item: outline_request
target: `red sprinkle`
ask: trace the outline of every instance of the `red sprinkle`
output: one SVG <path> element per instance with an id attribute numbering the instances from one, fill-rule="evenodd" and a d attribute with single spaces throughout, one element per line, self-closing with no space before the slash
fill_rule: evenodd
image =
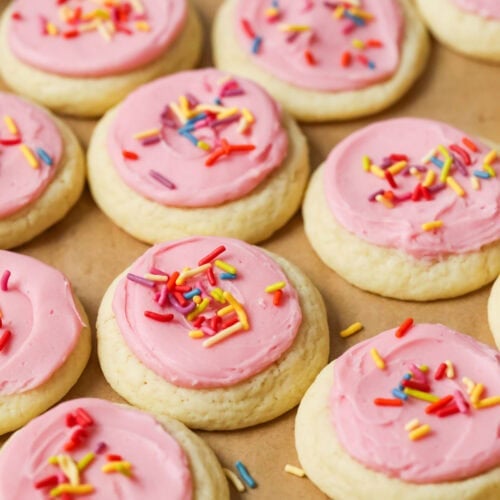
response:
<path id="1" fill-rule="evenodd" d="M 352 61 L 352 56 L 350 52 L 346 51 L 342 53 L 340 62 L 342 67 L 349 67 Z"/>
<path id="2" fill-rule="evenodd" d="M 375 399 L 374 400 L 374 404 L 378 406 L 387 406 L 396 407 L 403 406 L 403 404 L 402 400 L 398 399 L 393 399 L 377 398 Z"/>
<path id="3" fill-rule="evenodd" d="M 239 319 L 238 317 L 234 317 L 225 321 L 221 324 L 221 328 L 222 330 L 227 328 L 233 325 L 239 321 Z"/>
<path id="4" fill-rule="evenodd" d="M 33 484 L 36 489 L 39 489 L 47 487 L 52 487 L 58 485 L 59 481 L 57 475 L 52 475 L 37 481 Z"/>
<path id="5" fill-rule="evenodd" d="M 359 54 L 356 56 L 358 61 L 366 66 L 370 65 L 369 64 L 369 59 L 363 54 Z"/>
<path id="6" fill-rule="evenodd" d="M 242 18 L 241 21 L 241 25 L 246 34 L 253 40 L 256 36 L 254 31 L 249 22 L 247 19 Z"/>
<path id="7" fill-rule="evenodd" d="M 74 38 L 79 36 L 79 31 L 77 30 L 71 30 L 63 33 L 63 37 L 67 39 Z"/>
<path id="8" fill-rule="evenodd" d="M 273 305 L 278 307 L 281 303 L 281 301 L 283 294 L 282 290 L 276 290 L 273 295 Z"/>
<path id="9" fill-rule="evenodd" d="M 188 292 L 192 290 L 192 287 L 191 287 L 187 285 L 176 285 L 175 287 L 175 291 L 179 292 L 184 293 Z"/>
<path id="10" fill-rule="evenodd" d="M 460 412 L 459 408 L 455 403 L 453 404 L 441 409 L 442 410 L 437 411 L 437 416 L 441 418 L 449 416 Z"/>
<path id="11" fill-rule="evenodd" d="M 408 161 L 409 159 L 407 155 L 401 154 L 391 154 L 390 157 L 391 160 L 396 162 L 403 161 Z"/>
<path id="12" fill-rule="evenodd" d="M 209 282 L 211 286 L 215 286 L 216 284 L 216 278 L 214 272 L 212 268 L 208 268 L 210 269 L 207 269 L 206 274 Z"/>
<path id="13" fill-rule="evenodd" d="M 406 318 L 401 324 L 398 328 L 395 334 L 396 337 L 399 338 L 403 337 L 413 325 L 414 321 L 413 318 Z"/>
<path id="14" fill-rule="evenodd" d="M 11 275 L 11 273 L 9 270 L 5 270 L 0 279 L 0 289 L 3 291 L 8 291 L 8 282 Z"/>
<path id="15" fill-rule="evenodd" d="M 383 42 L 377 39 L 370 39 L 365 42 L 366 47 L 375 48 L 379 48 L 383 47 Z"/>
<path id="16" fill-rule="evenodd" d="M 200 266 L 209 263 L 220 255 L 226 250 L 225 246 L 221 245 L 216 248 L 211 252 L 201 259 L 199 260 L 198 265 Z"/>
<path id="17" fill-rule="evenodd" d="M 169 292 L 173 291 L 176 286 L 175 283 L 180 274 L 178 271 L 174 271 L 170 276 L 166 285 Z"/>
<path id="18" fill-rule="evenodd" d="M 420 201 L 422 194 L 421 189 L 421 185 L 419 182 L 415 188 L 412 193 L 411 199 L 416 202 L 419 201 Z"/>
<path id="19" fill-rule="evenodd" d="M 248 152 L 253 150 L 257 147 L 256 146 L 251 144 L 243 144 L 239 145 L 228 145 L 228 148 L 229 152 L 235 152 L 233 151 L 240 152 Z"/>
<path id="20" fill-rule="evenodd" d="M 304 56 L 308 64 L 313 66 L 317 64 L 316 60 L 313 54 L 308 50 L 307 49 L 304 53 Z"/>
<path id="21" fill-rule="evenodd" d="M 77 422 L 80 426 L 85 427 L 91 426 L 95 423 L 94 422 L 91 416 L 82 408 L 77 408 L 75 417 Z"/>
<path id="22" fill-rule="evenodd" d="M 77 424 L 75 416 L 71 413 L 68 413 L 66 416 L 65 420 L 67 428 L 68 427 L 73 427 Z"/>
<path id="23" fill-rule="evenodd" d="M 396 189 L 398 186 L 396 182 L 395 181 L 393 176 L 389 170 L 386 170 L 384 173 L 386 179 L 392 188 Z"/>
<path id="24" fill-rule="evenodd" d="M 433 403 L 429 405 L 424 409 L 427 414 L 431 414 L 445 407 L 449 403 L 453 400 L 453 396 L 452 395 L 448 395 L 444 397 Z"/>
<path id="25" fill-rule="evenodd" d="M 466 137 L 465 136 L 462 140 L 463 144 L 467 147 L 472 151 L 474 152 L 478 152 L 479 150 L 475 143 Z"/>
<path id="26" fill-rule="evenodd" d="M 205 166 L 209 167 L 215 164 L 215 163 L 219 158 L 225 154 L 225 153 L 224 149 L 220 148 L 214 151 L 206 158 L 205 162 Z"/>
<path id="27" fill-rule="evenodd" d="M 186 307 L 188 304 L 188 302 L 184 297 L 182 293 L 173 291 L 173 294 L 175 298 L 181 307 Z"/>
<path id="28" fill-rule="evenodd" d="M 11 18 L 18 21 L 23 19 L 21 13 L 16 11 L 12 13 Z"/>
<path id="29" fill-rule="evenodd" d="M 434 374 L 434 378 L 435 380 L 439 380 L 443 378 L 444 375 L 447 368 L 447 366 L 445 363 L 441 363 L 436 370 Z"/>
<path id="30" fill-rule="evenodd" d="M 220 326 L 222 322 L 222 318 L 216 315 L 212 317 L 210 321 L 210 326 L 214 331 L 218 331 Z"/>
<path id="31" fill-rule="evenodd" d="M 453 144 L 449 146 L 450 150 L 456 153 L 461 157 L 463 161 L 466 166 L 470 166 L 471 164 L 471 160 L 470 156 L 466 150 L 455 144 Z"/>
<path id="32" fill-rule="evenodd" d="M 432 195 L 428 189 L 424 186 L 420 186 L 420 191 L 424 199 L 428 201 L 433 199 Z"/>
<path id="33" fill-rule="evenodd" d="M 402 384 L 404 388 L 405 387 L 406 387 L 424 392 L 429 392 L 430 390 L 430 385 L 426 383 L 420 382 L 411 379 L 409 380 L 403 380 Z"/>
<path id="34" fill-rule="evenodd" d="M 136 153 L 131 151 L 125 150 L 123 150 L 122 153 L 123 157 L 127 159 L 133 160 L 137 160 L 139 159 L 139 155 Z"/>
<path id="35" fill-rule="evenodd" d="M 144 310 L 144 316 L 159 322 L 168 322 L 172 320 L 174 318 L 173 314 L 162 314 L 151 311 L 146 310 L 145 312 Z"/>
<path id="36" fill-rule="evenodd" d="M 117 454 L 107 454 L 106 457 L 107 460 L 110 461 L 122 461 L 122 456 Z"/>
<path id="37" fill-rule="evenodd" d="M 21 144 L 21 142 L 22 142 L 20 137 L 15 137 L 17 138 L 4 139 L 0 139 L 0 145 L 9 146 Z"/>
<path id="38" fill-rule="evenodd" d="M 12 334 L 10 331 L 11 330 L 6 330 L 0 337 L 0 352 L 6 347 L 11 338 Z"/>
<path id="39" fill-rule="evenodd" d="M 204 321 L 205 321 L 205 317 L 203 316 L 198 316 L 192 323 L 194 328 L 200 328 Z"/>

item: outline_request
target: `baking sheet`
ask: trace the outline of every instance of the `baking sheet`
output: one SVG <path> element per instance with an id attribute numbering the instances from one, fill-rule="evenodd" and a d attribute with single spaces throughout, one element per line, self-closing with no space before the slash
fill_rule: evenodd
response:
<path id="1" fill-rule="evenodd" d="M 330 359 L 335 358 L 353 344 L 399 324 L 404 318 L 411 316 L 418 322 L 440 322 L 494 346 L 487 324 L 486 307 L 490 286 L 460 298 L 423 304 L 385 299 L 356 289 L 322 264 L 305 238 L 301 215 L 297 214 L 290 222 L 261 246 L 282 255 L 302 268 L 319 288 L 327 305 L 332 347 Z M 392 108 L 373 117 L 349 122 L 301 126 L 309 141 L 311 164 L 315 169 L 337 142 L 359 128 L 377 120 L 399 116 L 426 117 L 446 121 L 474 136 L 481 136 L 500 143 L 500 100 L 498 96 L 499 67 L 466 59 L 435 43 L 425 74 L 408 94 Z M 97 207 L 86 189 L 82 197 L 65 219 L 31 242 L 15 250 L 21 253 L 33 256 L 63 271 L 71 281 L 94 326 L 101 297 L 113 278 L 149 247 L 137 241 L 112 224 Z M 241 495 L 232 490 L 232 499 L 251 497 L 257 499 L 325 499 L 324 495 L 307 479 L 297 478 L 282 472 L 286 463 L 298 465 L 294 444 L 294 425 L 295 409 L 272 422 L 242 431 L 199 433 L 213 448 L 224 466 L 234 468 L 234 461 L 242 460 L 258 482 L 258 488 Z M 80 379 L 66 399 L 87 396 L 99 397 L 121 402 L 105 381 L 98 364 L 94 340 L 92 358 Z M 203 18 L 206 40 L 202 66 L 210 65 L 209 29 L 215 10 L 222 0 L 194 0 Z M 78 136 L 84 148 L 88 144 L 95 122 L 86 120 L 65 119 Z M 361 321 L 365 326 L 363 331 L 346 340 L 340 338 L 337 332 L 356 321 Z M 1 446 L 8 435 L 0 439 Z"/>

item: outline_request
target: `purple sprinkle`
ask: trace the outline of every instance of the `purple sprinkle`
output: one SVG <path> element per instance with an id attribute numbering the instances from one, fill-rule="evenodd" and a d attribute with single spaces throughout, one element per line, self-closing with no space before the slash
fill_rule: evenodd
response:
<path id="1" fill-rule="evenodd" d="M 459 171 L 460 171 L 460 173 L 466 177 L 469 177 L 469 173 L 467 169 L 459 157 L 452 153 L 452 158 L 453 156 L 454 163 Z"/>
<path id="2" fill-rule="evenodd" d="M 155 144 L 160 142 L 160 137 L 156 136 L 157 137 L 152 137 L 144 139 L 141 143 L 143 146 L 147 146 Z"/>
<path id="3" fill-rule="evenodd" d="M 151 267 L 153 268 L 150 268 L 150 274 L 152 274 L 162 276 L 166 276 L 168 280 L 168 274 L 165 272 L 155 267 Z"/>
<path id="4" fill-rule="evenodd" d="M 380 163 L 380 168 L 385 169 L 386 169 L 391 166 L 395 163 L 391 158 L 387 157 L 383 159 L 381 165 Z"/>
<path id="5" fill-rule="evenodd" d="M 222 97 L 232 97 L 242 95 L 246 94 L 245 93 L 242 89 L 234 88 L 236 89 L 229 89 L 224 92 L 221 96 Z"/>
<path id="6" fill-rule="evenodd" d="M 152 282 L 140 276 L 130 273 L 127 274 L 127 279 L 142 285 L 150 288 L 154 288 L 155 284 Z"/>
<path id="7" fill-rule="evenodd" d="M 188 314 L 190 312 L 195 309 L 196 305 L 194 302 L 190 302 L 187 306 L 183 307 L 179 304 L 173 295 L 173 294 L 169 293 L 168 295 L 168 299 L 169 299 L 172 306 L 175 310 L 184 315 Z"/>
<path id="8" fill-rule="evenodd" d="M 177 188 L 176 187 L 175 184 L 158 172 L 153 170 L 149 170 L 149 175 L 154 179 L 169 189 L 173 190 Z"/>
<path id="9" fill-rule="evenodd" d="M 214 127 L 222 125 L 226 125 L 234 122 L 239 120 L 240 119 L 240 115 L 238 112 L 238 114 L 222 119 L 213 121 L 209 126 Z"/>
<path id="10" fill-rule="evenodd" d="M 385 191 L 384 189 L 380 189 L 369 196 L 368 200 L 371 202 L 375 202 L 378 195 L 383 195 Z"/>
<path id="11" fill-rule="evenodd" d="M 435 185 L 427 188 L 428 191 L 433 194 L 442 190 L 446 188 L 446 184 L 444 183 L 439 183 Z"/>
<path id="12" fill-rule="evenodd" d="M 95 452 L 97 454 L 101 454 L 105 452 L 107 448 L 107 447 L 106 443 L 101 441 L 101 442 L 98 443 Z"/>
<path id="13" fill-rule="evenodd" d="M 297 31 L 292 33 L 287 36 L 286 41 L 288 43 L 292 43 L 296 40 L 299 35 L 299 32 Z"/>
<path id="14" fill-rule="evenodd" d="M 186 93 L 185 95 L 187 99 L 190 106 L 191 107 L 193 108 L 199 105 L 200 103 L 200 101 L 194 95 L 190 93 Z"/>

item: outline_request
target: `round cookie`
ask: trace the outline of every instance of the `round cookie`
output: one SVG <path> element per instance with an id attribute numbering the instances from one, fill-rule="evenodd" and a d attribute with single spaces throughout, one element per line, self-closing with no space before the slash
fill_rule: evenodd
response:
<path id="1" fill-rule="evenodd" d="M 111 284 L 102 301 L 97 319 L 98 353 L 103 373 L 114 390 L 131 403 L 158 415 L 167 414 L 191 427 L 209 430 L 236 429 L 258 424 L 277 417 L 295 406 L 328 359 L 329 339 L 325 310 L 321 296 L 305 275 L 286 260 L 238 240 L 210 237 L 194 237 L 154 246 Z"/>
<path id="2" fill-rule="evenodd" d="M 417 0 L 417 5 L 426 24 L 437 39 L 452 49 L 470 57 L 492 62 L 500 62 L 500 4 L 495 0 L 445 0 L 438 2 L 431 0 Z"/>
<path id="3" fill-rule="evenodd" d="M 76 382 L 86 366 L 91 351 L 91 337 L 86 314 L 77 297 L 73 294 L 70 283 L 59 271 L 30 257 L 6 251 L 0 249 L 0 435 L 20 427 L 60 400 Z"/>
<path id="4" fill-rule="evenodd" d="M 250 2 L 243 0 L 226 0 L 217 13 L 213 34 L 213 48 L 216 65 L 224 70 L 228 70 L 259 82 L 296 118 L 305 121 L 345 120 L 376 113 L 389 106 L 403 96 L 424 69 L 429 51 L 429 42 L 426 30 L 411 2 L 404 0 L 365 0 L 361 2 L 297 2 L 293 0 L 280 0 L 276 5 L 266 0 Z"/>
<path id="5" fill-rule="evenodd" d="M 70 0 L 59 4 L 53 0 L 37 0 L 36 4 L 29 0 L 16 0 L 4 13 L 0 30 L 0 70 L 6 83 L 16 91 L 58 112 L 83 117 L 99 116 L 119 102 L 131 91 L 142 84 L 163 75 L 191 68 L 197 63 L 201 52 L 202 28 L 194 8 L 189 0 L 144 0 L 105 2 L 90 0 Z"/>
<path id="6" fill-rule="evenodd" d="M 402 118 L 375 123 L 356 132 L 337 145 L 324 164 L 315 172 L 307 191 L 303 208 L 305 231 L 313 247 L 324 262 L 353 285 L 378 294 L 399 299 L 423 301 L 457 296 L 479 288 L 494 279 L 500 273 L 500 182 L 496 175 L 497 165 L 496 152 L 479 141 L 470 139 L 462 132 L 440 122 L 411 118 Z"/>
<path id="7" fill-rule="evenodd" d="M 83 398 L 64 402 L 35 419 L 9 439 L 0 452 L 0 494 L 3 500 L 26 498 L 44 500 L 49 497 L 80 496 L 91 499 L 132 498 L 165 498 L 166 491 L 170 500 L 196 500 L 229 499 L 228 485 L 223 472 L 212 450 L 197 436 L 179 422 L 164 416 L 158 419 L 130 407 L 92 398 Z"/>
<path id="8" fill-rule="evenodd" d="M 495 281 L 495 282 L 492 288 L 488 303 L 488 319 L 489 325 L 494 337 L 497 346 L 500 346 L 500 278 Z"/>
<path id="9" fill-rule="evenodd" d="M 77 201 L 84 187 L 85 175 L 84 157 L 78 141 L 69 127 L 39 107 L 12 94 L 0 93 L 0 248 L 9 248 L 17 246 L 30 240 L 64 217 L 69 210 Z"/>
<path id="10" fill-rule="evenodd" d="M 88 174 L 91 191 L 98 205 L 115 223 L 140 240 L 153 243 L 194 235 L 218 235 L 238 238 L 253 243 L 266 239 L 289 220 L 300 205 L 309 172 L 307 141 L 293 120 L 257 85 L 247 80 L 230 76 L 215 69 L 203 69 L 178 74 L 157 80 L 138 89 L 99 122 L 90 143 L 88 155 Z"/>
<path id="11" fill-rule="evenodd" d="M 309 478 L 330 497 L 337 499 L 403 498 L 411 500 L 494 499 L 500 495 L 500 443 L 497 433 L 500 411 L 499 352 L 467 336 L 453 331 L 442 325 L 420 324 L 414 326 L 402 337 L 394 336 L 398 329 L 389 330 L 354 346 L 321 372 L 302 400 L 296 417 L 295 434 L 299 459 Z M 382 370 L 376 366 L 373 354 L 386 366 Z M 442 369 L 447 359 L 451 362 L 451 372 Z M 471 395 L 470 388 L 484 384 L 482 395 L 479 387 Z M 431 406 L 436 399 L 441 403 Z"/>

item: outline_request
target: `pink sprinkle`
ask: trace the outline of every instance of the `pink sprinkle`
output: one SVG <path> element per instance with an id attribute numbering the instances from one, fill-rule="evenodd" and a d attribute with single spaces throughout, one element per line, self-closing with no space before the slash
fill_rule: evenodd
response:
<path id="1" fill-rule="evenodd" d="M 354 22 L 350 21 L 348 21 L 344 26 L 342 30 L 343 35 L 347 35 L 351 33 L 356 29 L 356 25 Z"/>
<path id="2" fill-rule="evenodd" d="M 211 336 L 215 335 L 216 332 L 212 329 L 208 327 L 204 326 L 202 326 L 201 329 L 205 335 Z"/>
<path id="3" fill-rule="evenodd" d="M 416 364 L 412 363 L 410 366 L 411 368 L 411 372 L 415 380 L 423 383 L 427 383 L 427 378 L 425 374 L 420 370 Z"/>
<path id="4" fill-rule="evenodd" d="M 8 291 L 8 282 L 11 275 L 11 273 L 9 270 L 5 270 L 0 280 L 0 289 L 3 291 Z"/>
<path id="5" fill-rule="evenodd" d="M 292 43 L 296 40 L 300 33 L 297 31 L 292 33 L 287 36 L 286 41 L 288 43 Z"/>
<path id="6" fill-rule="evenodd" d="M 197 107 L 196 106 L 201 103 L 200 102 L 199 99 L 194 96 L 194 95 L 190 93 L 186 93 L 186 97 L 191 108 Z"/>
<path id="7" fill-rule="evenodd" d="M 155 267 L 152 267 L 150 270 L 150 274 L 152 274 L 160 276 L 166 276 L 168 280 L 168 274 L 165 272 Z"/>
<path id="8" fill-rule="evenodd" d="M 455 390 L 453 394 L 454 394 L 454 400 L 459 409 L 461 413 L 468 413 L 469 407 L 469 405 L 465 399 L 461 391 L 457 390 Z"/>
<path id="9" fill-rule="evenodd" d="M 162 285 L 161 289 L 159 294 L 158 303 L 160 307 L 164 307 L 169 303 L 168 294 L 168 289 L 166 285 Z"/>

